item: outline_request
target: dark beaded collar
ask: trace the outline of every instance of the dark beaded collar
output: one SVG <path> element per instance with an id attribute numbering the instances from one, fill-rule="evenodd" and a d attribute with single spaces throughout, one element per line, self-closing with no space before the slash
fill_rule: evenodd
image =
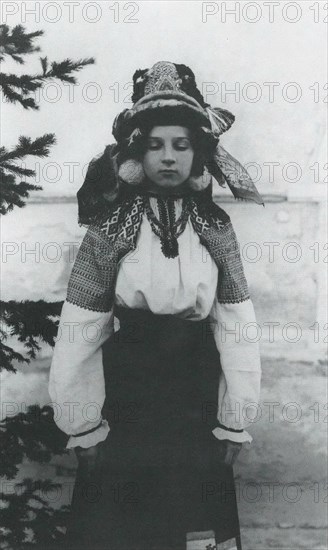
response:
<path id="1" fill-rule="evenodd" d="M 182 208 L 181 214 L 177 220 L 175 218 L 175 201 L 177 197 L 168 196 L 167 198 L 163 198 L 163 196 L 156 196 L 158 205 L 159 215 L 159 219 L 157 218 L 150 205 L 149 196 L 145 200 L 145 211 L 153 232 L 160 238 L 162 251 L 165 256 L 169 258 L 174 258 L 179 255 L 178 238 L 183 232 L 186 226 L 190 214 L 191 202 L 190 198 L 186 197 L 183 197 Z"/>

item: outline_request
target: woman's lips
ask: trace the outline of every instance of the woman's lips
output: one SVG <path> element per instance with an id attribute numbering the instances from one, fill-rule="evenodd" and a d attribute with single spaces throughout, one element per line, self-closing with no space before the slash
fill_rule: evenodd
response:
<path id="1" fill-rule="evenodd" d="M 177 173 L 177 171 L 176 170 L 164 169 L 159 171 L 161 172 L 159 173 L 172 174 Z"/>

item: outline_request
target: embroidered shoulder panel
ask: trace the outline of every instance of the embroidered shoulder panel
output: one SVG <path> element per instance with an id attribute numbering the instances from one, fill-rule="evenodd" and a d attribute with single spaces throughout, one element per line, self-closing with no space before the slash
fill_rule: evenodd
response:
<path id="1" fill-rule="evenodd" d="M 99 225 L 94 224 L 89 227 L 80 246 L 71 274 L 68 286 L 67 301 L 86 309 L 102 312 L 109 312 L 113 305 L 118 263 L 123 256 L 135 248 L 137 236 L 142 218 L 144 201 L 140 196 L 134 199 L 122 202 L 113 209 L 106 220 Z"/>
<path id="2" fill-rule="evenodd" d="M 191 214 L 191 219 L 194 228 L 198 234 L 201 242 L 208 250 L 217 265 L 219 270 L 217 292 L 217 298 L 220 303 L 238 303 L 246 300 L 250 298 L 247 281 L 245 276 L 238 243 L 237 238 L 229 217 L 224 210 L 214 204 L 210 207 L 203 211 L 195 204 Z"/>
<path id="3" fill-rule="evenodd" d="M 118 205 L 116 209 L 111 214 L 106 221 L 101 224 L 100 228 L 107 236 L 110 242 L 114 242 L 118 239 L 125 240 L 135 244 L 141 221 L 144 209 L 144 198 L 140 196 L 137 196 L 133 199 L 127 200 Z"/>
<path id="4" fill-rule="evenodd" d="M 112 294 L 115 283 L 117 258 L 117 253 L 113 246 L 108 240 L 107 236 L 96 225 L 91 225 L 88 229 L 79 248 L 73 268 L 69 280 L 66 300 L 71 303 L 85 309 L 102 312 L 106 312 L 110 311 L 113 297 Z"/>

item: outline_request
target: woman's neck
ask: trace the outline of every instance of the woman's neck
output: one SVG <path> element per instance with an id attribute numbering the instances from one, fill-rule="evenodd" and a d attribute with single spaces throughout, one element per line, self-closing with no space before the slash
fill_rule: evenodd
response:
<path id="1" fill-rule="evenodd" d="M 137 185 L 130 185 L 121 180 L 120 185 L 122 195 L 131 196 L 138 194 L 149 196 L 167 198 L 176 198 L 193 197 L 197 200 L 202 199 L 208 200 L 208 199 L 212 200 L 212 190 L 211 186 L 204 190 L 198 191 L 192 190 L 189 185 L 189 181 L 187 180 L 182 184 L 178 186 L 170 188 L 164 188 L 157 185 L 146 178 L 143 182 Z"/>
<path id="2" fill-rule="evenodd" d="M 190 188 L 188 184 L 188 180 L 177 186 L 173 187 L 162 187 L 156 184 L 149 180 L 145 180 L 144 183 L 139 186 L 139 189 L 144 193 L 151 196 L 156 196 L 166 198 L 170 197 L 177 198 L 186 196 L 192 194 Z"/>

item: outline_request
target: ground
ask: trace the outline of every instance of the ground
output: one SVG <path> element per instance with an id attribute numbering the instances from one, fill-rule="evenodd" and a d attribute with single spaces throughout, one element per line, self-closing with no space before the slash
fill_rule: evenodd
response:
<path id="1" fill-rule="evenodd" d="M 283 359 L 263 361 L 262 398 L 261 402 L 262 418 L 253 426 L 252 433 L 254 439 L 248 451 L 243 449 L 235 468 L 237 481 L 240 485 L 240 501 L 239 505 L 244 545 L 245 550 L 283 549 L 294 550 L 302 549 L 311 550 L 327 550 L 327 460 L 326 456 L 327 444 L 327 388 L 324 365 L 289 361 Z M 274 408 L 275 414 L 269 417 L 269 402 L 278 404 Z"/>

